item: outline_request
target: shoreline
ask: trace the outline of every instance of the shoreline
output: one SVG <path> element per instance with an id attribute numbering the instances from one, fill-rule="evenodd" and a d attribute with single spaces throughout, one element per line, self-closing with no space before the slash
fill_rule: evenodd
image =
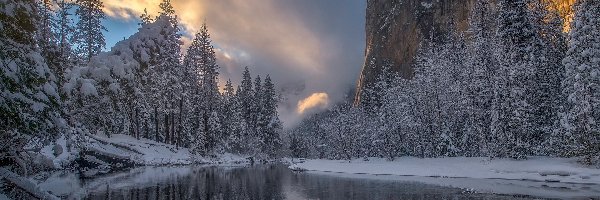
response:
<path id="1" fill-rule="evenodd" d="M 394 161 L 377 158 L 370 158 L 368 162 L 361 159 L 350 160 L 330 160 L 308 159 L 290 165 L 288 169 L 311 174 L 324 175 L 348 178 L 355 178 L 388 181 L 409 181 L 448 187 L 459 188 L 480 193 L 488 193 L 510 195 L 524 195 L 548 198 L 600 198 L 600 169 L 591 168 L 579 165 L 574 158 L 533 157 L 528 160 L 519 161 L 507 159 L 499 159 L 491 160 L 481 157 L 425 158 L 401 157 Z"/>

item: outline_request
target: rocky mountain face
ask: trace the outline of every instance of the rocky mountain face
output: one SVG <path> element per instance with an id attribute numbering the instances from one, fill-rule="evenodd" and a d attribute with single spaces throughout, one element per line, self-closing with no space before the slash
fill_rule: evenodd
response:
<path id="1" fill-rule="evenodd" d="M 383 66 L 389 66 L 390 70 L 398 73 L 406 78 L 411 78 L 413 74 L 412 65 L 420 47 L 425 39 L 431 39 L 435 42 L 440 42 L 449 30 L 453 29 L 464 31 L 468 28 L 470 12 L 477 0 L 367 0 L 366 21 L 366 40 L 365 59 L 362 71 L 357 84 L 356 93 L 354 101 L 356 106 L 360 103 L 363 89 L 374 83 L 377 77 L 381 74 Z M 557 10 L 565 20 L 565 31 L 567 31 L 572 18 L 575 0 L 544 0 L 549 2 L 548 9 Z"/>
<path id="2" fill-rule="evenodd" d="M 382 66 L 389 66 L 392 71 L 399 72 L 404 78 L 409 78 L 413 75 L 412 64 L 420 46 L 424 40 L 432 38 L 435 41 L 454 27 L 460 31 L 465 31 L 468 27 L 468 20 L 471 9 L 473 7 L 475 0 L 367 0 L 366 23 L 366 38 L 365 61 L 360 77 L 358 81 L 355 103 L 360 103 L 361 93 L 365 87 L 373 83 L 378 75 L 382 72 Z"/>

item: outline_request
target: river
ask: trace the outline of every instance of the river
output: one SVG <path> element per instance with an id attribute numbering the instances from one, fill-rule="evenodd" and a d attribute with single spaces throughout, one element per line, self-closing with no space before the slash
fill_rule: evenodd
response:
<path id="1" fill-rule="evenodd" d="M 87 199 L 339 199 L 343 200 L 352 199 L 516 199 L 525 199 L 534 197 L 477 193 L 462 189 L 425 184 L 413 181 L 401 180 L 382 180 L 374 178 L 356 178 L 314 173 L 298 172 L 293 172 L 283 165 L 257 165 L 255 166 L 237 166 L 233 167 L 213 166 L 189 166 L 147 167 L 137 168 L 122 172 L 86 179 L 80 178 L 76 173 L 68 172 L 60 172 L 49 174 L 46 180 L 40 184 L 41 187 L 62 198 Z"/>

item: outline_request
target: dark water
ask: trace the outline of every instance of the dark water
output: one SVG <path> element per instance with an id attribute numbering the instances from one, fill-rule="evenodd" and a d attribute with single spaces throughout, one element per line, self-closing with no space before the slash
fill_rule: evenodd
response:
<path id="1" fill-rule="evenodd" d="M 349 199 L 513 199 L 518 198 L 513 196 L 471 193 L 461 189 L 441 187 L 413 182 L 394 180 L 374 180 L 355 178 L 345 178 L 333 176 L 292 172 L 282 165 L 266 165 L 262 166 L 242 167 L 194 167 L 172 168 L 151 168 L 139 169 L 124 173 L 93 179 L 85 180 L 79 183 L 82 187 L 79 192 L 70 193 L 82 193 L 84 199 L 340 199 L 344 200 Z M 75 197 L 71 194 L 65 198 Z"/>

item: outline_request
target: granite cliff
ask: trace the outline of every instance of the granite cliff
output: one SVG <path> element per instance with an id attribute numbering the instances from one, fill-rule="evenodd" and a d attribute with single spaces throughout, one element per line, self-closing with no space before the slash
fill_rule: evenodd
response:
<path id="1" fill-rule="evenodd" d="M 426 39 L 432 38 L 435 43 L 445 34 L 454 26 L 459 31 L 464 31 L 468 28 L 470 12 L 477 0 L 367 0 L 366 17 L 366 40 L 365 59 L 362 71 L 358 80 L 355 98 L 355 105 L 359 104 L 363 89 L 373 83 L 378 75 L 382 70 L 382 66 L 390 66 L 391 70 L 406 78 L 411 78 L 413 74 L 412 66 L 416 55 L 422 42 Z M 550 0 L 552 9 L 558 9 L 569 22 L 570 9 L 575 0 Z"/>

